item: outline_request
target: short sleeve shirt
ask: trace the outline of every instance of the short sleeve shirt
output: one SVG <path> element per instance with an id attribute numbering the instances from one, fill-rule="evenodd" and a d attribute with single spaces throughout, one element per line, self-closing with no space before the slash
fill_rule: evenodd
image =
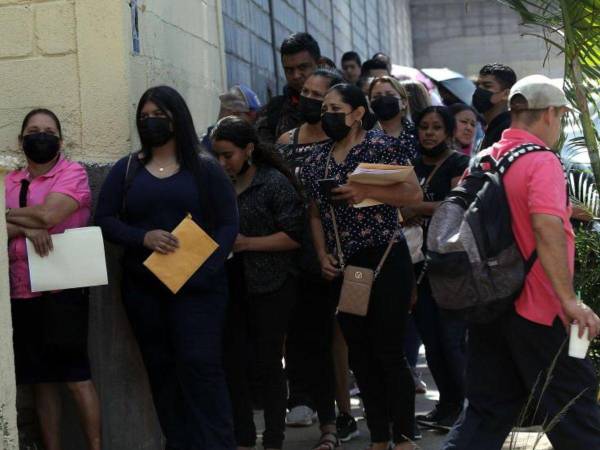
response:
<path id="1" fill-rule="evenodd" d="M 545 214 L 555 216 L 561 219 L 567 243 L 567 262 L 572 275 L 574 271 L 575 254 L 574 234 L 570 221 L 572 208 L 567 198 L 566 181 L 562 166 L 557 156 L 549 152 L 538 152 L 523 156 L 512 165 L 504 177 L 504 185 L 511 212 L 513 230 L 519 249 L 527 260 L 537 246 L 532 226 L 531 214 Z M 526 279 L 524 288 L 516 302 L 516 310 L 519 315 L 535 323 L 551 326 L 557 316 L 564 320 L 564 315 L 560 301 L 538 258 Z M 496 160 L 519 145 L 530 143 L 546 146 L 539 138 L 522 130 L 509 128 L 505 130 L 500 141 L 491 147 L 491 154 Z"/>
<path id="2" fill-rule="evenodd" d="M 451 182 L 454 178 L 461 177 L 469 165 L 469 157 L 461 153 L 453 152 L 442 164 L 425 187 L 425 184 L 435 167 L 434 165 L 425 164 L 420 156 L 415 162 L 415 170 L 419 183 L 423 187 L 424 193 L 424 201 L 433 202 L 438 202 L 444 200 L 452 188 Z M 426 231 L 430 219 L 425 216 L 423 225 Z"/>
<path id="3" fill-rule="evenodd" d="M 80 164 L 69 161 L 61 155 L 55 166 L 47 173 L 32 179 L 30 173 L 25 169 L 14 171 L 8 174 L 5 181 L 5 191 L 6 207 L 11 209 L 20 207 L 19 200 L 22 180 L 30 180 L 27 195 L 27 206 L 42 205 L 49 194 L 58 193 L 66 195 L 72 198 L 78 203 L 79 207 L 75 212 L 61 223 L 48 230 L 50 234 L 61 233 L 67 229 L 82 227 L 88 225 L 91 207 L 91 194 L 86 171 Z M 9 258 L 11 298 L 16 299 L 24 299 L 38 297 L 41 293 L 31 293 L 26 243 L 25 237 L 16 237 L 9 242 Z"/>
<path id="4" fill-rule="evenodd" d="M 339 186 L 348 182 L 348 175 L 354 171 L 360 163 L 373 163 L 403 165 L 410 165 L 410 154 L 399 145 L 398 139 L 384 134 L 381 130 L 371 130 L 366 133 L 365 139 L 350 150 L 345 160 L 339 163 L 331 156 L 327 177 L 325 176 L 328 157 L 334 144 L 330 142 L 318 147 L 307 160 L 302 171 L 302 180 L 308 195 L 318 205 L 329 253 L 335 253 L 335 238 L 330 203 L 320 190 L 318 180 L 326 178 L 334 178 Z M 386 205 L 380 205 L 364 208 L 356 208 L 346 204 L 341 205 L 335 204 L 333 208 L 335 213 L 343 252 L 346 260 L 361 249 L 387 245 L 399 231 L 397 208 Z"/>

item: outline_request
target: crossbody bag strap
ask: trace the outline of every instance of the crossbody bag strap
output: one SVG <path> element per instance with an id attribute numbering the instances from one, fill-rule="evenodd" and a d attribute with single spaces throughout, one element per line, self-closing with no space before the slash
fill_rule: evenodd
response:
<path id="1" fill-rule="evenodd" d="M 338 256 L 340 260 L 340 266 L 343 271 L 345 268 L 345 264 L 340 237 L 333 205 L 330 205 L 330 211 L 332 216 L 332 220 L 334 231 Z M 382 268 L 390 253 L 395 241 L 396 237 L 396 232 L 394 232 L 382 257 L 379 263 L 374 271 L 374 278 L 377 278 Z M 333 150 L 333 146 L 327 158 L 325 173 L 325 178 L 327 178 L 329 174 L 329 167 Z M 398 216 L 398 227 L 400 227 L 400 221 Z"/>
<path id="2" fill-rule="evenodd" d="M 345 266 L 345 260 L 342 249 L 341 242 L 338 229 L 337 222 L 334 210 L 333 205 L 330 204 L 330 212 L 332 216 L 332 220 L 333 224 L 335 240 L 336 240 L 336 246 L 341 269 L 344 270 Z M 333 146 L 329 153 L 326 163 L 325 172 L 324 177 L 327 178 L 329 174 L 329 169 L 330 163 L 332 156 L 333 150 Z"/>
<path id="3" fill-rule="evenodd" d="M 395 232 L 394 235 L 390 241 L 379 263 L 374 272 L 374 278 L 377 278 L 383 266 L 389 255 L 394 244 L 395 236 Z"/>
<path id="4" fill-rule="evenodd" d="M 431 181 L 438 170 L 454 153 L 456 153 L 457 152 L 453 151 L 443 159 L 437 163 L 432 171 L 427 178 L 422 186 L 422 191 L 426 191 Z"/>

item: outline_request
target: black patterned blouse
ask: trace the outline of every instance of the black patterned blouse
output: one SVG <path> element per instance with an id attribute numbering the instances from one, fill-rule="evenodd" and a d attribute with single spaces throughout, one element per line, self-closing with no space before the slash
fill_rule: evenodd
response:
<path id="1" fill-rule="evenodd" d="M 415 161 L 420 154 L 418 150 L 418 140 L 417 131 L 415 125 L 411 121 L 407 119 L 402 119 L 403 128 L 400 134 L 397 138 L 399 147 L 402 149 L 405 154 L 409 156 L 410 161 Z"/>
<path id="2" fill-rule="evenodd" d="M 279 232 L 285 232 L 291 239 L 301 243 L 304 223 L 304 206 L 299 194 L 289 180 L 280 172 L 274 168 L 259 166 L 255 175 L 249 187 L 238 195 L 238 204 L 240 220 L 240 233 L 249 237 L 266 236 Z M 295 272 L 295 251 L 282 251 L 280 252 L 243 252 L 243 266 L 247 292 L 251 294 L 261 294 L 273 292 L 280 288 L 289 276 Z"/>
<path id="3" fill-rule="evenodd" d="M 364 208 L 356 208 L 350 205 L 345 204 L 334 206 L 344 256 L 346 260 L 361 249 L 387 245 L 396 232 L 400 237 L 401 231 L 398 225 L 398 215 L 397 208 L 386 205 L 380 205 Z M 363 141 L 352 148 L 343 163 L 337 163 L 332 156 L 327 178 L 335 178 L 339 185 L 346 184 L 348 175 L 353 172 L 360 163 L 372 163 L 410 165 L 411 151 L 399 146 L 399 139 L 386 135 L 380 130 L 369 130 Z M 318 180 L 325 178 L 325 171 L 327 159 L 334 142 L 329 142 L 316 149 L 306 162 L 302 172 L 303 182 L 309 196 L 318 205 L 325 235 L 328 251 L 333 254 L 337 253 L 329 200 L 320 191 Z"/>

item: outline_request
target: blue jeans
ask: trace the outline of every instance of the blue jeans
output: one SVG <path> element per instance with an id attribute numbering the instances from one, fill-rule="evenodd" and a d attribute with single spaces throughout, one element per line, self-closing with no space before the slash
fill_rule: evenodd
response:
<path id="1" fill-rule="evenodd" d="M 499 450 L 513 427 L 539 424 L 544 419 L 551 421 L 573 400 L 563 416 L 547 435 L 555 450 L 581 450 L 600 449 L 600 407 L 597 402 L 598 382 L 589 359 L 584 360 L 568 357 L 567 333 L 561 321 L 557 317 L 552 327 L 529 322 L 512 311 L 490 324 L 469 327 L 468 365 L 467 374 L 467 396 L 469 403 L 443 446 L 443 450 Z M 541 388 L 548 379 L 548 372 L 556 356 L 556 360 L 547 388 L 541 393 Z M 530 405 L 532 410 L 523 411 L 530 396 L 533 400 Z M 522 412 L 528 420 L 517 423 Z M 534 410 L 541 396 L 539 411 Z"/>

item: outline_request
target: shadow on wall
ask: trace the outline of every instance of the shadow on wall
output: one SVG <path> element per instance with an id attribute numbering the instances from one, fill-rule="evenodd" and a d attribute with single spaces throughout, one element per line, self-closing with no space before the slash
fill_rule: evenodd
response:
<path id="1" fill-rule="evenodd" d="M 101 399 L 103 435 L 103 448 L 107 450 L 159 450 L 163 448 L 162 438 L 151 397 L 145 370 L 121 302 L 120 293 L 120 249 L 107 243 L 106 252 L 108 265 L 109 285 L 91 289 L 90 304 L 90 314 L 89 347 L 93 378 Z M 22 385 L 18 390 L 17 405 L 21 450 L 41 448 L 31 389 Z M 65 450 L 79 450 L 86 448 L 84 438 L 74 404 L 66 389 L 62 389 L 63 409 L 62 433 Z M 110 167 L 94 165 L 87 168 L 95 205 L 100 186 Z"/>

